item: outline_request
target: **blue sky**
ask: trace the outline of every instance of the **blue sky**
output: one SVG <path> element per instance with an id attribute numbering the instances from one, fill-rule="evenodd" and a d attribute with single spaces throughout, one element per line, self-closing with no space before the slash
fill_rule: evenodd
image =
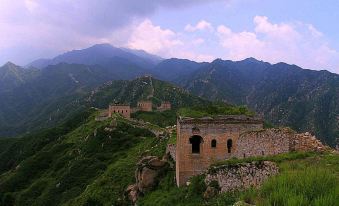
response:
<path id="1" fill-rule="evenodd" d="M 110 43 L 115 46 L 139 49 L 168 58 L 172 57 L 185 58 L 200 61 L 211 61 L 216 58 L 236 60 L 252 57 L 273 63 L 284 62 L 315 70 L 326 69 L 333 72 L 339 73 L 339 23 L 339 1 L 333 0 L 239 0 L 156 0 L 100 0 L 96 1 L 86 0 L 0 0 L 0 64 L 10 61 L 22 65 L 39 58 L 49 58 L 69 50 L 84 48 L 97 43 Z"/>

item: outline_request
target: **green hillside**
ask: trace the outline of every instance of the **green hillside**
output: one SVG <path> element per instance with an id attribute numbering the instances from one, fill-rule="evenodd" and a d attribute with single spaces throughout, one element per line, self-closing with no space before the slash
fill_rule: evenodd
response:
<path id="1" fill-rule="evenodd" d="M 170 83 L 165 82 L 154 78 L 145 76 L 143 77 L 137 78 L 131 81 L 127 81 L 121 80 L 117 81 L 113 81 L 102 86 L 98 88 L 88 97 L 88 101 L 90 105 L 100 108 L 107 108 L 109 104 L 113 102 L 124 103 L 130 104 L 132 107 L 136 107 L 138 100 L 151 100 L 155 106 L 160 106 L 162 101 L 167 101 L 171 102 L 172 108 L 176 109 L 180 107 L 190 106 L 197 105 L 204 105 L 210 102 L 199 97 L 192 95 L 187 91 L 181 88 Z"/>
<path id="2" fill-rule="evenodd" d="M 169 141 L 174 142 L 167 136 L 161 139 L 154 136 L 154 130 L 160 131 L 164 129 L 149 124 L 145 126 L 133 121 L 129 121 L 118 116 L 108 120 L 100 122 L 93 120 L 98 111 L 91 109 L 77 114 L 59 126 L 20 138 L 0 140 L 0 195 L 1 205 L 105 205 L 130 205 L 129 200 L 123 195 L 127 186 L 135 182 L 134 175 L 136 164 L 143 156 L 152 155 L 160 157 L 164 155 L 166 146 Z M 202 197 L 206 187 L 200 176 L 193 178 L 189 187 L 177 188 L 174 180 L 175 172 L 174 168 L 168 170 L 159 181 L 159 185 L 139 199 L 138 205 L 230 205 L 239 200 L 262 205 L 333 205 L 337 200 L 339 177 L 339 154 L 293 153 L 267 159 L 278 162 L 281 174 L 268 180 L 261 189 L 253 189 L 242 192 L 228 193 L 221 194 L 211 199 L 206 200 Z M 256 159 L 247 159 L 241 161 L 252 161 Z"/>
<path id="3" fill-rule="evenodd" d="M 128 204 L 121 198 L 125 187 L 133 181 L 136 164 L 142 153 L 149 149 L 149 154 L 161 156 L 164 152 L 166 142 L 160 142 L 149 129 L 141 127 L 118 117 L 114 120 L 108 120 L 104 122 L 94 122 L 95 110 L 79 114 L 58 127 L 40 132 L 20 139 L 12 139 L 6 143 L 4 139 L 0 143 L 2 149 L 0 155 L 1 170 L 0 174 L 0 196 L 3 205 L 77 205 L 85 205 L 94 202 L 111 205 Z"/>

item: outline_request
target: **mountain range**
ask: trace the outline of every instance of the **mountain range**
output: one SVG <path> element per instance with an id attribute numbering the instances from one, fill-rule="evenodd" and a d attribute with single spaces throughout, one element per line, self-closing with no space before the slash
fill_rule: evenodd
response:
<path id="1" fill-rule="evenodd" d="M 134 87 L 128 87 L 129 81 L 119 81 L 122 80 L 132 80 L 140 76 L 151 75 L 157 79 L 170 82 L 176 84 L 175 89 L 181 87 L 180 91 L 190 92 L 191 98 L 195 95 L 210 101 L 223 101 L 231 104 L 246 105 L 257 112 L 263 114 L 267 120 L 277 126 L 289 126 L 298 131 L 309 131 L 316 134 L 323 142 L 333 146 L 339 135 L 339 75 L 325 71 L 316 71 L 304 69 L 297 66 L 284 63 L 272 64 L 251 58 L 240 61 L 234 61 L 217 59 L 210 63 L 206 62 L 201 63 L 183 59 L 165 59 L 140 51 L 114 47 L 107 44 L 100 44 L 86 49 L 70 51 L 51 59 L 41 59 L 33 62 L 24 67 L 17 66 L 10 62 L 0 68 L 0 136 L 11 136 L 54 125 L 65 118 L 65 114 L 69 114 L 87 105 L 84 100 L 91 94 L 105 94 L 98 92 L 104 83 L 110 82 L 111 89 L 107 90 L 105 103 L 98 106 L 106 106 L 108 102 L 114 99 L 122 100 L 123 98 L 117 98 L 113 90 L 136 92 Z M 160 87 L 165 87 L 166 83 L 162 83 Z"/>

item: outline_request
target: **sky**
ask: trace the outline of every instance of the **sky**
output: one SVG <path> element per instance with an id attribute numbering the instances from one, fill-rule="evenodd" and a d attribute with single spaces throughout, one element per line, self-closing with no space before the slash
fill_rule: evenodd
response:
<path id="1" fill-rule="evenodd" d="M 251 57 L 272 63 L 284 62 L 297 65 L 308 69 L 321 70 L 325 69 L 339 74 L 339 0 L 195 0 L 54 0 L 0 0 L 0 65 L 10 61 L 19 65 L 25 65 L 36 59 L 43 58 L 50 58 L 70 50 L 85 48 L 100 43 L 108 43 L 118 47 L 127 47 L 133 49 L 141 49 L 165 58 L 184 58 L 199 61 L 212 61 L 217 58 L 236 60 L 240 60 Z"/>

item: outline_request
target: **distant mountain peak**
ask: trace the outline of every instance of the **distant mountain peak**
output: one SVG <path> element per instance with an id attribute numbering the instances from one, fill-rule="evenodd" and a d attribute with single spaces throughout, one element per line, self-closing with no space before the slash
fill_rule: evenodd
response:
<path id="1" fill-rule="evenodd" d="M 255 62 L 260 62 L 262 61 L 255 59 L 257 58 L 251 57 L 247 57 L 249 58 L 245 58 L 245 59 L 241 61 Z"/>
<path id="2" fill-rule="evenodd" d="M 9 61 L 7 63 L 2 66 L 5 67 L 5 66 L 8 67 L 19 67 L 17 65 Z"/>

